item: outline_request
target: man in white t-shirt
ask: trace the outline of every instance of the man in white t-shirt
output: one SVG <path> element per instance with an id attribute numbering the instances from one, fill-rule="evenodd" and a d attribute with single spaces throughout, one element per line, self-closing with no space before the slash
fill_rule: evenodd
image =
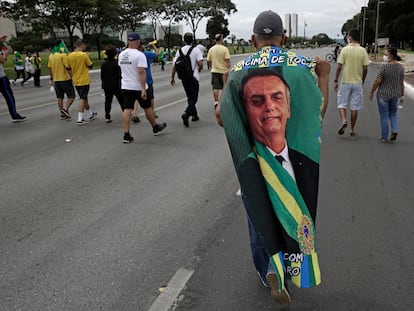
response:
<path id="1" fill-rule="evenodd" d="M 123 117 L 123 126 L 124 134 L 123 143 L 132 143 L 133 139 L 129 132 L 130 125 L 131 113 L 134 108 L 134 104 L 136 100 L 144 110 L 147 119 L 153 128 L 153 134 L 158 136 L 165 127 L 167 123 L 157 124 L 155 118 L 155 114 L 151 107 L 151 100 L 147 98 L 146 87 L 146 75 L 147 61 L 145 56 L 138 48 L 140 44 L 140 36 L 134 32 L 128 35 L 128 48 L 121 52 L 118 58 L 118 63 L 121 69 L 121 86 L 124 104 Z"/>
<path id="2" fill-rule="evenodd" d="M 196 104 L 198 99 L 199 87 L 199 71 L 201 71 L 203 67 L 203 56 L 199 48 L 192 48 L 190 55 L 191 63 L 193 70 L 193 79 L 183 79 L 182 82 L 187 98 L 187 107 L 181 117 L 182 117 L 183 123 L 185 127 L 189 127 L 189 117 L 192 116 L 192 121 L 198 121 L 199 119 L 196 108 Z M 181 48 L 183 54 L 186 55 L 189 50 L 192 46 L 193 42 L 193 35 L 190 33 L 186 33 L 184 36 L 184 42 L 187 44 Z M 175 63 L 179 55 L 179 52 L 177 52 L 173 61 L 172 75 L 171 80 L 171 85 L 174 86 L 175 84 L 175 74 L 176 72 Z"/>

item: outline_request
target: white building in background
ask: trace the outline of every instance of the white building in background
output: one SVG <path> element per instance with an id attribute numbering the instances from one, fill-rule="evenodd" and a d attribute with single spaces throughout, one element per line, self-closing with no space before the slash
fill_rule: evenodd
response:
<path id="1" fill-rule="evenodd" d="M 285 22 L 284 27 L 286 31 L 286 36 L 291 37 L 292 37 L 291 19 L 291 14 L 287 13 L 289 14 L 285 14 Z"/>
<path id="2" fill-rule="evenodd" d="M 167 34 L 164 32 L 164 28 L 168 33 L 168 25 L 166 26 L 161 27 L 161 25 L 157 24 L 156 24 L 155 28 L 155 32 L 156 36 L 155 37 L 154 32 L 153 25 L 150 23 L 141 23 L 143 24 L 139 25 L 135 31 L 139 34 L 141 38 L 157 38 L 157 40 L 164 40 Z M 171 25 L 171 29 L 170 33 L 173 34 L 178 34 L 182 36 L 183 34 L 183 25 L 179 24 L 173 24 L 175 25 Z M 131 31 L 131 30 L 124 32 L 122 40 L 126 42 L 128 33 L 132 32 Z"/>
<path id="3" fill-rule="evenodd" d="M 9 40 L 13 37 L 16 37 L 16 27 L 14 21 L 3 17 L 0 17 L 0 29 L 1 33 L 0 36 L 5 35 L 9 36 L 8 37 L 7 40 Z"/>
<path id="4" fill-rule="evenodd" d="M 298 37 L 298 14 L 294 13 L 292 15 L 291 27 L 292 29 L 292 37 Z"/>

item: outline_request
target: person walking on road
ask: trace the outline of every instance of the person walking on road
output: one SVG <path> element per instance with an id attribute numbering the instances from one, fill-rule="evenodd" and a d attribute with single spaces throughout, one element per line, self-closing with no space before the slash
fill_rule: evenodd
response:
<path id="1" fill-rule="evenodd" d="M 105 119 L 106 123 L 112 123 L 111 114 L 111 108 L 114 95 L 117 99 L 122 111 L 124 110 L 123 106 L 123 98 L 121 90 L 121 70 L 118 64 L 118 60 L 114 57 L 118 55 L 115 45 L 107 45 L 105 49 L 106 60 L 102 63 L 101 68 L 101 73 L 102 89 L 104 90 L 105 98 Z"/>
<path id="2" fill-rule="evenodd" d="M 71 118 L 69 111 L 70 106 L 73 104 L 75 97 L 75 90 L 72 81 L 71 77 L 67 69 L 69 66 L 68 60 L 67 51 L 63 50 L 58 50 L 58 46 L 61 44 L 62 40 L 58 40 L 55 47 L 53 52 L 49 55 L 48 62 L 48 67 L 50 70 L 50 83 L 54 90 L 58 101 L 58 107 L 60 114 L 60 120 L 70 120 Z M 63 102 L 66 93 L 67 98 L 66 103 Z"/>
<path id="3" fill-rule="evenodd" d="M 303 288 L 317 286 L 321 280 L 315 244 L 314 225 L 316 214 L 318 190 L 320 137 L 321 123 L 327 103 L 327 90 L 330 67 L 327 62 L 319 59 L 318 63 L 312 60 L 282 48 L 285 38 L 282 20 L 278 14 L 269 10 L 261 13 L 256 17 L 251 40 L 257 52 L 236 64 L 229 73 L 222 99 L 216 111 L 219 124 L 223 125 L 240 184 L 243 202 L 248 216 L 249 233 L 252 256 L 257 271 L 264 286 L 271 288 L 271 297 L 281 304 L 290 303 L 291 298 L 285 281 L 290 280 L 297 286 Z M 315 82 L 314 71 L 318 74 L 319 89 Z M 292 218 L 288 216 L 294 214 L 296 221 L 292 222 Z M 291 66 L 291 61 L 295 61 L 296 66 Z"/>
<path id="4" fill-rule="evenodd" d="M 140 44 L 139 49 L 145 56 L 147 60 L 146 77 L 146 82 L 148 86 L 147 91 L 147 97 L 151 102 L 151 108 L 154 112 L 155 117 L 158 117 L 155 112 L 154 90 L 153 87 L 153 79 L 151 71 L 151 67 L 153 62 L 159 55 L 159 51 L 155 44 L 156 44 L 156 41 L 152 41 L 147 45 L 153 49 L 153 51 L 149 51 L 145 50 L 146 42 L 142 41 Z M 138 102 L 135 100 L 134 108 L 132 112 L 132 116 L 131 120 L 135 123 L 140 122 L 139 117 L 137 115 L 138 106 Z"/>
<path id="5" fill-rule="evenodd" d="M 21 82 L 21 86 L 25 86 L 24 85 L 28 80 L 32 78 L 34 73 L 34 69 L 32 61 L 32 57 L 31 52 L 27 52 L 27 56 L 25 58 L 25 72 L 27 73 L 27 77 Z"/>
<path id="6" fill-rule="evenodd" d="M 33 64 L 34 76 L 33 74 L 34 80 L 34 85 L 35 87 L 39 87 L 41 86 L 40 84 L 41 66 L 42 60 L 38 52 L 36 50 L 33 55 L 31 60 Z"/>
<path id="7" fill-rule="evenodd" d="M 382 65 L 373 84 L 368 98 L 372 101 L 375 92 L 378 88 L 376 99 L 379 113 L 381 134 L 379 138 L 380 142 L 387 142 L 388 138 L 389 128 L 391 125 L 391 134 L 389 140 L 391 141 L 395 141 L 399 132 L 398 123 L 398 104 L 404 102 L 404 68 L 397 62 L 402 60 L 401 59 L 395 47 L 387 47 L 384 53 L 384 60 L 385 64 Z"/>
<path id="8" fill-rule="evenodd" d="M 338 131 L 338 135 L 343 135 L 347 126 L 347 109 L 350 108 L 351 112 L 351 123 L 350 136 L 355 136 L 355 128 L 359 110 L 363 109 L 363 84 L 367 75 L 369 60 L 368 54 L 364 48 L 360 46 L 359 39 L 360 35 L 358 30 L 351 30 L 347 37 L 348 41 L 348 45 L 342 48 L 338 58 L 334 84 L 335 91 L 337 91 L 337 104 L 341 120 L 341 125 Z M 340 85 L 338 83 L 342 68 L 343 70 Z"/>
<path id="9" fill-rule="evenodd" d="M 230 53 L 227 47 L 223 45 L 223 35 L 217 34 L 215 37 L 216 44 L 208 50 L 207 59 L 208 68 L 211 68 L 211 83 L 213 91 L 214 107 L 215 108 L 217 107 L 220 96 L 223 89 L 223 76 L 225 72 L 229 70 L 231 66 L 230 57 Z"/>
<path id="10" fill-rule="evenodd" d="M 24 81 L 26 76 L 25 75 L 24 65 L 24 61 L 21 57 L 21 56 L 20 52 L 16 51 L 14 53 L 13 63 L 15 66 L 16 77 L 15 78 L 12 82 L 13 82 L 13 85 L 15 85 L 18 78 L 22 77 L 22 81 Z"/>
<path id="11" fill-rule="evenodd" d="M 152 126 L 154 136 L 159 135 L 161 131 L 165 129 L 167 123 L 158 124 L 156 123 L 154 111 L 151 108 L 151 100 L 147 99 L 146 82 L 146 75 L 147 61 L 145 55 L 140 51 L 138 49 L 140 45 L 140 37 L 137 33 L 133 32 L 128 35 L 128 47 L 118 56 L 118 62 L 121 69 L 121 74 L 122 78 L 121 83 L 124 104 L 123 119 L 123 130 L 124 132 L 123 143 L 128 144 L 132 142 L 134 138 L 130 135 L 129 128 L 130 130 L 131 113 L 134 108 L 134 104 L 136 99 L 144 110 L 147 119 Z"/>
<path id="12" fill-rule="evenodd" d="M 199 119 L 198 112 L 197 114 L 196 104 L 198 100 L 199 88 L 199 73 L 203 67 L 203 57 L 201 53 L 200 49 L 194 47 L 193 42 L 194 41 L 192 33 L 186 33 L 184 36 L 184 42 L 187 44 L 181 48 L 176 54 L 173 61 L 173 64 L 171 80 L 171 85 L 174 86 L 175 84 L 175 80 L 176 68 L 175 64 L 180 54 L 187 55 L 188 52 L 191 62 L 191 66 L 193 74 L 190 78 L 186 79 L 182 79 L 182 84 L 184 88 L 187 98 L 187 106 L 184 112 L 181 117 L 183 121 L 184 127 L 189 127 L 189 118 L 192 117 L 192 121 L 198 121 Z"/>
<path id="13" fill-rule="evenodd" d="M 8 108 L 9 112 L 13 122 L 21 122 L 26 120 L 26 117 L 19 114 L 16 109 L 16 104 L 14 95 L 10 85 L 10 82 L 7 76 L 3 67 L 3 64 L 6 62 L 8 53 L 12 53 L 12 48 L 8 47 L 6 41 L 7 37 L 8 36 L 4 35 L 0 37 L 0 41 L 3 45 L 0 51 L 0 91 L 4 97 L 6 101 Z"/>
<path id="14" fill-rule="evenodd" d="M 72 80 L 80 98 L 79 103 L 78 112 L 78 116 L 77 125 L 81 126 L 85 124 L 84 115 L 85 109 L 89 117 L 89 120 L 94 120 L 98 114 L 95 112 L 93 112 L 89 105 L 88 100 L 88 95 L 90 87 L 90 78 L 89 69 L 92 69 L 93 63 L 86 51 L 86 42 L 82 39 L 78 39 L 75 44 L 76 48 L 74 52 L 70 53 L 68 56 L 68 61 L 70 69 L 72 73 Z"/>

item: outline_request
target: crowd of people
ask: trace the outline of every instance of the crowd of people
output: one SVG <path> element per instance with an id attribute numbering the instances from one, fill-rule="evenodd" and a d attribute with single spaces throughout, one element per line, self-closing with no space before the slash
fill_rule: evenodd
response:
<path id="1" fill-rule="evenodd" d="M 338 135 L 343 135 L 348 126 L 347 115 L 347 110 L 350 110 L 351 114 L 350 119 L 351 123 L 349 135 L 356 136 L 356 125 L 359 111 L 364 108 L 364 83 L 368 72 L 369 58 L 367 51 L 360 44 L 360 34 L 358 30 L 351 30 L 347 36 L 347 45 L 341 49 L 337 62 L 338 62 L 335 74 L 334 87 L 338 94 L 338 98 L 337 105 L 341 121 L 341 124 L 338 130 Z M 379 113 L 380 127 L 380 134 L 379 141 L 384 143 L 396 140 L 398 133 L 398 104 L 404 102 L 404 69 L 400 63 L 401 59 L 398 55 L 396 47 L 386 47 L 384 54 L 384 62 L 371 88 L 368 98 L 372 101 L 374 93 L 378 88 L 377 95 L 377 105 Z M 392 135 L 388 136 L 390 126 Z"/>
<path id="2" fill-rule="evenodd" d="M 322 283 L 318 260 L 315 227 L 317 210 L 320 149 L 320 133 L 328 103 L 330 64 L 320 58 L 310 59 L 283 48 L 286 37 L 281 17 L 269 9 L 256 16 L 251 40 L 256 52 L 231 67 L 230 54 L 221 34 L 215 35 L 215 44 L 207 51 L 207 63 L 211 73 L 212 101 L 219 125 L 223 126 L 241 188 L 242 200 L 247 216 L 252 258 L 262 284 L 271 289 L 271 295 L 279 304 L 288 304 L 292 300 L 288 288 L 288 280 L 300 288 L 314 287 Z M 119 53 L 114 45 L 105 46 L 106 61 L 101 66 L 102 88 L 105 94 L 105 121 L 110 124 L 112 99 L 116 96 L 122 112 L 123 143 L 128 144 L 133 141 L 129 125 L 137 116 L 138 105 L 143 109 L 155 136 L 166 128 L 166 123 L 157 123 L 154 105 L 154 93 L 151 64 L 161 54 L 155 44 L 144 42 L 138 33 L 133 32 L 128 35 L 128 47 Z M 86 43 L 81 39 L 76 42 L 76 50 L 68 54 L 59 49 L 49 57 L 50 78 L 55 90 L 61 119 L 71 119 L 69 109 L 75 98 L 75 89 L 79 97 L 77 124 L 82 126 L 87 118 L 92 121 L 97 115 L 89 106 L 88 97 L 90 83 L 89 70 L 94 65 L 86 51 Z M 341 121 L 338 134 L 343 135 L 348 126 L 347 109 L 351 111 L 349 136 L 355 136 L 358 113 L 363 107 L 363 90 L 369 62 L 367 52 L 359 43 L 359 31 L 353 30 L 347 34 L 348 44 L 339 52 L 333 85 L 337 93 L 337 105 Z M 381 142 L 388 142 L 389 126 L 391 122 L 391 141 L 395 141 L 398 133 L 397 105 L 404 95 L 404 74 L 396 48 L 389 47 L 386 51 L 383 64 L 369 94 L 371 100 L 377 90 L 377 102 L 380 116 Z M 189 127 L 190 117 L 193 122 L 200 120 L 197 109 L 200 75 L 203 65 L 204 49 L 197 45 L 191 32 L 184 35 L 184 44 L 173 58 L 170 84 L 175 87 L 177 74 L 187 97 L 187 105 L 181 117 L 184 126 Z M 1 91 L 6 99 L 12 119 L 17 122 L 25 119 L 17 113 L 9 81 L 0 65 Z M 16 74 L 22 75 L 23 62 L 15 55 Z M 4 63 L 8 50 L 6 46 L 2 51 L 0 63 Z M 294 67 L 290 63 L 291 58 L 297 62 Z M 189 75 L 183 74 L 187 64 Z"/>

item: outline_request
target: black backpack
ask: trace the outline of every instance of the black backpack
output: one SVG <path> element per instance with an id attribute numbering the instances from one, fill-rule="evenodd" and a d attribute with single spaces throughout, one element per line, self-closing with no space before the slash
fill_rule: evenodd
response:
<path id="1" fill-rule="evenodd" d="M 180 47 L 179 51 L 179 55 L 175 63 L 176 73 L 177 71 L 178 77 L 178 78 L 182 80 L 185 79 L 189 79 L 193 77 L 193 71 L 194 71 L 192 67 L 190 55 L 192 50 L 193 50 L 194 46 L 191 46 L 186 55 L 184 55 Z"/>

